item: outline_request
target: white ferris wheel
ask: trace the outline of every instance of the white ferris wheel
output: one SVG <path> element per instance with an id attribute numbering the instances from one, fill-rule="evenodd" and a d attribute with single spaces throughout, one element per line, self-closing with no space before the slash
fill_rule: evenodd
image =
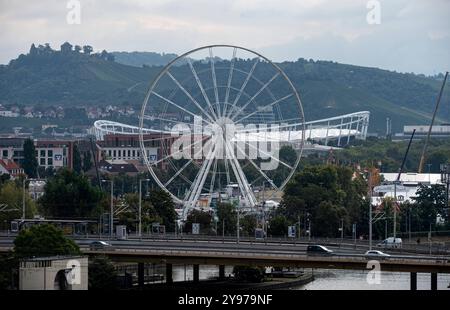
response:
<path id="1" fill-rule="evenodd" d="M 171 195 L 176 202 L 183 205 L 185 214 L 196 205 L 200 197 L 221 197 L 221 193 L 228 187 L 234 188 L 241 203 L 253 207 L 261 202 L 262 198 L 256 194 L 258 188 L 265 187 L 266 199 L 280 192 L 295 172 L 300 160 L 305 136 L 305 122 L 302 104 L 298 92 L 281 68 L 262 55 L 246 48 L 229 45 L 211 45 L 192 50 L 178 57 L 165 66 L 152 81 L 142 107 L 139 124 L 141 149 L 144 161 L 157 184 Z M 156 157 L 152 157 L 149 150 L 156 145 L 160 148 Z"/>

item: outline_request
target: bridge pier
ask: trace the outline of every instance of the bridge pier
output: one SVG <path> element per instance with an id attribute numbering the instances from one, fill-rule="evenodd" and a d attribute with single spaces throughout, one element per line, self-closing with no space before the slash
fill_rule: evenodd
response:
<path id="1" fill-rule="evenodd" d="M 194 283 L 198 283 L 199 281 L 199 266 L 198 264 L 194 264 L 193 267 L 193 279 Z"/>
<path id="2" fill-rule="evenodd" d="M 413 291 L 417 290 L 417 272 L 411 272 L 410 275 L 410 290 L 415 290 Z"/>
<path id="3" fill-rule="evenodd" d="M 172 271 L 173 267 L 172 264 L 166 263 L 166 284 L 173 284 L 173 276 Z"/>
<path id="4" fill-rule="evenodd" d="M 219 265 L 219 278 L 220 280 L 224 280 L 225 278 L 225 265 Z"/>
<path id="5" fill-rule="evenodd" d="M 138 273 L 137 271 L 138 277 L 138 285 L 141 290 L 144 286 L 144 263 L 140 262 L 138 264 Z"/>
<path id="6" fill-rule="evenodd" d="M 437 290 L 437 273 L 431 273 L 431 290 Z"/>

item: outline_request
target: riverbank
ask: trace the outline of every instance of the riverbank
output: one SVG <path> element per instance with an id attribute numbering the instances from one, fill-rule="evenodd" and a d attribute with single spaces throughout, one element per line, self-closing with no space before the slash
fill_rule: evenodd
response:
<path id="1" fill-rule="evenodd" d="M 309 283 L 314 280 L 314 274 L 309 271 L 294 277 L 280 277 L 266 278 L 263 282 L 257 283 L 239 282 L 231 278 L 224 280 L 215 279 L 205 280 L 201 280 L 195 284 L 193 281 L 187 281 L 175 282 L 170 285 L 164 283 L 150 284 L 144 286 L 144 290 L 163 290 L 172 289 L 179 290 L 190 289 L 188 290 L 197 289 L 209 289 L 213 290 L 218 288 L 222 289 L 243 290 L 262 290 L 285 289 L 301 286 Z"/>

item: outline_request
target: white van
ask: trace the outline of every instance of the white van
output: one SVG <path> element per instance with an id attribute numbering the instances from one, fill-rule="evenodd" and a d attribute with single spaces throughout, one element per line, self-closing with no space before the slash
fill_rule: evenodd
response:
<path id="1" fill-rule="evenodd" d="M 377 246 L 388 248 L 401 248 L 402 246 L 402 240 L 403 239 L 399 238 L 390 237 L 377 244 Z"/>

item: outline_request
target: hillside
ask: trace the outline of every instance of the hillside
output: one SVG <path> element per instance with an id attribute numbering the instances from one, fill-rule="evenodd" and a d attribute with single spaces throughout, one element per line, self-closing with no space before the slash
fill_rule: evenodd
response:
<path id="1" fill-rule="evenodd" d="M 161 66 L 165 65 L 169 62 L 177 57 L 177 54 L 165 53 L 161 54 L 153 52 L 112 52 L 111 54 L 115 56 L 115 61 L 122 64 L 138 67 L 147 66 Z"/>
<path id="2" fill-rule="evenodd" d="M 280 64 L 300 93 L 307 120 L 313 120 L 368 109 L 371 113 L 370 132 L 384 133 L 386 116 L 392 117 L 393 131 L 400 131 L 405 124 L 428 124 L 435 102 L 441 82 L 436 79 L 410 74 L 404 74 L 373 68 L 369 68 L 324 61 L 309 61 L 301 59 L 295 62 L 285 62 Z M 0 66 L 0 103 L 5 104 L 48 105 L 85 106 L 129 103 L 137 107 L 141 105 L 147 88 L 152 78 L 161 70 L 161 66 L 149 66 L 139 67 L 126 65 L 116 62 L 126 53 L 114 54 L 116 58 L 97 54 L 89 55 L 73 52 L 52 51 L 22 55 L 5 66 Z M 438 114 L 437 122 L 450 122 L 449 115 L 450 110 L 448 102 L 450 92 L 447 86 L 441 109 Z M 250 60 L 239 60 L 247 63 L 250 68 Z"/>

